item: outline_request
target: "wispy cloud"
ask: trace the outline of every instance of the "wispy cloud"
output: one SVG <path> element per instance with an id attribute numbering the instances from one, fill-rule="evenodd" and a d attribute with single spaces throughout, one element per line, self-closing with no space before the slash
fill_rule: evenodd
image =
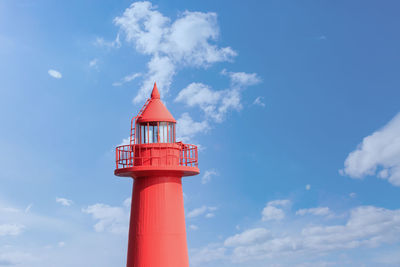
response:
<path id="1" fill-rule="evenodd" d="M 116 86 L 122 86 L 124 84 L 134 80 L 135 79 L 141 76 L 143 74 L 139 73 L 133 73 L 131 74 L 126 76 L 121 79 L 121 81 L 117 82 L 115 82 L 111 85 Z"/>
<path id="2" fill-rule="evenodd" d="M 219 174 L 215 171 L 217 170 L 212 169 L 210 170 L 206 170 L 203 176 L 202 175 L 201 183 L 204 184 L 205 184 L 211 181 L 212 177 L 217 175 Z"/>
<path id="3" fill-rule="evenodd" d="M 332 215 L 332 214 L 331 210 L 327 207 L 316 207 L 318 208 L 301 209 L 297 211 L 296 210 L 296 215 L 300 215 L 302 216 L 307 214 L 321 216 L 327 216 Z"/>
<path id="4" fill-rule="evenodd" d="M 21 234 L 25 226 L 20 224 L 0 224 L 0 236 L 14 235 L 15 236 Z"/>
<path id="5" fill-rule="evenodd" d="M 96 68 L 98 65 L 98 60 L 99 59 L 96 58 L 92 59 L 89 63 L 89 67 L 94 68 Z"/>
<path id="6" fill-rule="evenodd" d="M 258 96 L 253 102 L 254 105 L 259 105 L 257 106 L 265 107 L 265 103 L 263 101 L 264 97 L 260 96 Z"/>
<path id="7" fill-rule="evenodd" d="M 73 203 L 73 201 L 65 198 L 61 198 L 57 197 L 56 200 L 57 203 L 59 203 L 64 206 L 71 206 Z"/>
<path id="8" fill-rule="evenodd" d="M 198 217 L 202 215 L 205 215 L 206 218 L 210 218 L 214 217 L 214 213 L 217 209 L 217 207 L 210 207 L 203 205 L 204 206 L 191 210 L 193 211 L 188 212 L 187 217 L 189 218 L 193 218 Z"/>
<path id="9" fill-rule="evenodd" d="M 58 71 L 53 69 L 49 69 L 48 72 L 48 74 L 52 77 L 57 79 L 61 79 L 62 78 L 62 74 Z"/>
<path id="10" fill-rule="evenodd" d="M 114 48 L 119 48 L 121 47 L 120 36 L 118 33 L 114 41 L 109 41 L 103 40 L 105 39 L 101 37 L 97 37 L 94 43 L 96 43 L 94 44 L 101 47 Z"/>
<path id="11" fill-rule="evenodd" d="M 199 229 L 200 228 L 196 225 L 192 224 L 189 226 L 190 229 L 195 231 Z"/>

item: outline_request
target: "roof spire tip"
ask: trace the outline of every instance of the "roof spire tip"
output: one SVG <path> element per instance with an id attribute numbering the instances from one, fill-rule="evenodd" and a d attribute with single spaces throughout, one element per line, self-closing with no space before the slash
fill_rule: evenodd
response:
<path id="1" fill-rule="evenodd" d="M 154 86 L 151 94 L 151 98 L 154 99 L 160 99 L 160 94 L 157 87 L 156 83 L 155 81 Z"/>

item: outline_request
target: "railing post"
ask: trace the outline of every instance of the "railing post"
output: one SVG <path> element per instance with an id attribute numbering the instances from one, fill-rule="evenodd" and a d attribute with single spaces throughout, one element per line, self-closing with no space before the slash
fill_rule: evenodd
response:
<path id="1" fill-rule="evenodd" d="M 118 169 L 118 146 L 116 149 L 116 169 Z"/>
<path id="2" fill-rule="evenodd" d="M 187 146 L 185 146 L 185 166 L 189 165 L 186 163 L 188 163 L 187 160 L 188 159 L 187 154 L 188 150 L 187 152 Z"/>
<path id="3" fill-rule="evenodd" d="M 195 151 L 195 165 L 197 168 L 198 164 L 198 151 L 196 146 Z"/>

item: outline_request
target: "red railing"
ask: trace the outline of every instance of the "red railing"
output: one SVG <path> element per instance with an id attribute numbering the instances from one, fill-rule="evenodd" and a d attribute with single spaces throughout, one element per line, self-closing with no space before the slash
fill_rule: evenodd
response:
<path id="1" fill-rule="evenodd" d="M 189 144 L 184 144 L 179 142 L 177 143 L 161 143 L 128 145 L 118 146 L 116 149 L 116 169 L 140 166 L 179 166 L 198 167 L 198 153 L 197 146 Z"/>

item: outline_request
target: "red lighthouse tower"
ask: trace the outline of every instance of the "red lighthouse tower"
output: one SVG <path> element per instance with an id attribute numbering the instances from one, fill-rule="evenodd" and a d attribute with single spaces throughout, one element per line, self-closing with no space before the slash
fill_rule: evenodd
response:
<path id="1" fill-rule="evenodd" d="M 175 127 L 176 121 L 162 102 L 155 83 L 151 95 L 137 116 L 132 119 L 131 128 L 130 144 L 116 147 L 116 164 L 115 175 L 134 178 L 132 198 L 127 261 L 127 267 L 189 267 L 186 235 L 182 186 L 181 177 L 186 176 L 199 175 L 197 147 L 193 145 L 185 144 L 175 141 Z"/>

